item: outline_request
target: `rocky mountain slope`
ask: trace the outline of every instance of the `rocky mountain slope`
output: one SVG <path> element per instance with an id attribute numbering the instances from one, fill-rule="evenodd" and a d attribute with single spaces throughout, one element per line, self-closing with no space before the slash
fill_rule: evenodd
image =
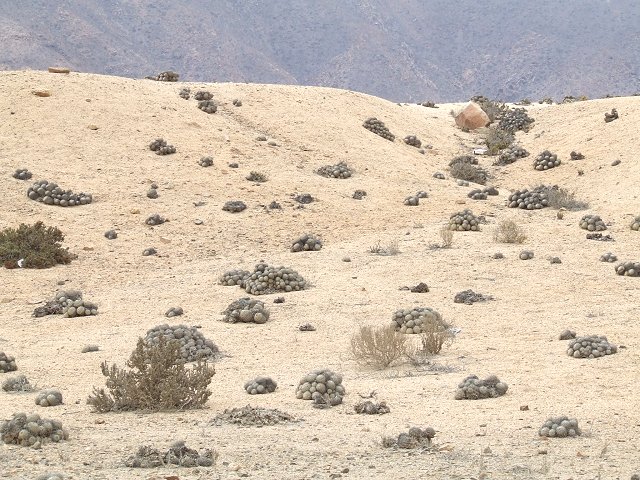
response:
<path id="1" fill-rule="evenodd" d="M 330 86 L 360 91 L 397 101 L 461 101 L 479 93 L 511 102 L 527 97 L 536 100 L 548 96 L 559 100 L 566 95 L 600 97 L 610 94 L 632 94 L 640 91 L 640 6 L 637 1 L 570 0 L 559 5 L 553 0 L 503 2 L 499 0 L 483 1 L 412 0 L 324 1 L 321 7 L 309 0 L 233 1 L 210 0 L 135 2 L 84 0 L 80 2 L 55 2 L 32 0 L 17 8 L 8 1 L 0 5 L 0 36 L 5 47 L 0 52 L 0 69 L 44 68 L 55 63 L 83 71 L 141 78 L 170 68 L 180 72 L 186 81 L 229 81 Z"/>

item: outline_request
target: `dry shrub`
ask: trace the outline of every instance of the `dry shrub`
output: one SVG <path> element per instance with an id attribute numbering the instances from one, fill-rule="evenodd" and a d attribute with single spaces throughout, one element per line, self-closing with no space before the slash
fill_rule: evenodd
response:
<path id="1" fill-rule="evenodd" d="M 488 154 L 492 155 L 496 155 L 503 149 L 507 148 L 514 142 L 515 138 L 511 132 L 498 128 L 490 128 L 485 132 L 484 141 L 488 150 Z"/>
<path id="2" fill-rule="evenodd" d="M 437 354 L 440 352 L 444 345 L 450 345 L 453 341 L 455 336 L 452 330 L 452 326 L 443 320 L 437 321 L 422 324 L 423 331 L 420 335 L 421 344 L 421 348 L 417 350 L 415 356 L 424 356 Z"/>
<path id="3" fill-rule="evenodd" d="M 180 410 L 201 407 L 208 399 L 212 392 L 207 388 L 215 372 L 214 368 L 208 365 L 206 361 L 199 361 L 191 368 L 185 368 L 181 355 L 179 342 L 167 340 L 161 336 L 159 343 L 151 346 L 146 344 L 140 337 L 136 347 L 127 363 L 128 370 L 119 368 L 114 364 L 110 369 L 106 361 L 101 364 L 102 374 L 107 377 L 106 384 L 107 390 L 94 388 L 93 394 L 86 401 L 98 412 L 141 410 L 157 411 L 162 410 Z"/>
<path id="4" fill-rule="evenodd" d="M 511 220 L 502 220 L 497 226 L 493 233 L 494 241 L 501 243 L 520 244 L 524 242 L 527 237 L 522 228 L 518 224 Z"/>
<path id="5" fill-rule="evenodd" d="M 62 232 L 56 227 L 46 227 L 43 222 L 39 221 L 32 225 L 21 224 L 17 229 L 6 228 L 0 232 L 0 261 L 8 268 L 17 268 L 19 260 L 24 259 L 23 267 L 40 269 L 47 268 L 60 264 L 67 264 L 77 257 L 66 249 L 62 248 L 60 244 L 64 239 Z"/>
<path id="6" fill-rule="evenodd" d="M 485 184 L 488 177 L 487 172 L 479 166 L 464 162 L 456 162 L 451 164 L 450 171 L 451 176 L 455 178 L 483 185 Z"/>
<path id="7" fill-rule="evenodd" d="M 479 95 L 472 97 L 471 100 L 480 105 L 482 109 L 487 115 L 492 123 L 501 118 L 508 109 L 508 108 L 503 102 L 496 100 L 491 100 L 486 97 Z"/>
<path id="8" fill-rule="evenodd" d="M 442 248 L 449 248 L 452 246 L 453 236 L 453 231 L 449 230 L 450 229 L 446 226 L 440 229 L 439 233 L 442 240 L 442 242 L 440 246 Z"/>
<path id="9" fill-rule="evenodd" d="M 385 256 L 392 256 L 396 255 L 400 253 L 399 245 L 397 240 L 392 240 L 385 246 L 382 245 L 380 241 L 378 241 L 373 245 L 369 247 L 369 253 Z"/>
<path id="10" fill-rule="evenodd" d="M 589 203 L 575 198 L 575 193 L 571 192 L 564 188 L 555 185 L 553 186 L 540 186 L 543 192 L 547 194 L 549 206 L 557 209 L 564 208 L 567 210 L 583 210 L 589 208 Z"/>
<path id="11" fill-rule="evenodd" d="M 358 332 L 353 335 L 351 339 L 351 348 L 354 359 L 360 364 L 370 366 L 377 369 L 382 369 L 386 368 L 396 361 L 407 355 L 408 349 L 407 340 L 407 336 L 396 332 L 392 326 L 361 326 Z"/>

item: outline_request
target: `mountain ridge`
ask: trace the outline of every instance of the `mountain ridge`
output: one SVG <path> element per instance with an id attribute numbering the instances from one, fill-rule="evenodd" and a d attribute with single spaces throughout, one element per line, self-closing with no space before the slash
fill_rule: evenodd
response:
<path id="1" fill-rule="evenodd" d="M 404 0 L 326 1 L 320 10 L 310 0 L 241 2 L 197 0 L 179 3 L 163 0 L 147 5 L 140 1 L 127 3 L 86 0 L 79 2 L 34 1 L 18 9 L 0 5 L 0 36 L 7 46 L 0 54 L 0 69 L 46 68 L 50 64 L 64 64 L 76 70 L 138 78 L 172 68 L 182 74 L 182 80 L 296 84 L 326 86 L 355 90 L 396 101 L 461 101 L 479 93 L 510 102 L 528 97 L 534 100 L 549 96 L 559 100 L 566 95 L 600 97 L 610 94 L 630 95 L 640 90 L 640 3 L 624 0 L 613 3 L 600 0 L 568 1 L 561 6 L 550 0 L 531 2 L 460 2 Z"/>

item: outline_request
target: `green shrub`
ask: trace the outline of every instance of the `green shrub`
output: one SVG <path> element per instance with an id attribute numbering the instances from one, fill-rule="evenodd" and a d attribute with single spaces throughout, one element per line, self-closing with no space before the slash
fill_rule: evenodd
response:
<path id="1" fill-rule="evenodd" d="M 102 374 L 107 377 L 106 386 L 109 392 L 94 387 L 93 394 L 86 401 L 98 412 L 142 410 L 158 411 L 163 410 L 181 410 L 201 407 L 211 395 L 211 391 L 207 388 L 215 372 L 214 368 L 208 365 L 206 361 L 199 361 L 191 368 L 186 368 L 181 355 L 179 342 L 167 340 L 161 336 L 159 342 L 151 346 L 147 345 L 141 337 L 126 366 L 131 370 L 122 369 L 113 364 L 110 369 L 106 361 L 101 364 Z"/>
<path id="2" fill-rule="evenodd" d="M 19 260 L 24 259 L 21 266 L 25 268 L 35 268 L 39 269 L 52 267 L 58 264 L 67 264 L 77 257 L 66 249 L 62 248 L 60 244 L 64 239 L 62 232 L 56 227 L 47 227 L 39 220 L 33 225 L 22 224 L 16 229 L 8 227 L 0 232 L 0 260 L 8 268 L 17 268 Z"/>

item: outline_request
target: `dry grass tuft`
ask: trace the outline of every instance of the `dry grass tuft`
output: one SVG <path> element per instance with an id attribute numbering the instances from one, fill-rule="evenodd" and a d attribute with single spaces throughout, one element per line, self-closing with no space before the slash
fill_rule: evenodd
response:
<path id="1" fill-rule="evenodd" d="M 441 248 L 449 248 L 452 246 L 453 238 L 453 231 L 452 231 L 446 226 L 445 226 L 440 229 L 439 234 L 442 240 L 442 242 L 440 245 Z"/>
<path id="2" fill-rule="evenodd" d="M 555 185 L 553 186 L 541 186 L 542 191 L 547 194 L 549 205 L 550 207 L 558 209 L 563 208 L 571 211 L 584 210 L 589 208 L 589 203 L 581 200 L 576 199 L 574 191 L 573 193 L 564 188 Z"/>
<path id="3" fill-rule="evenodd" d="M 438 354 L 446 344 L 448 346 L 453 343 L 455 336 L 452 330 L 452 326 L 443 321 L 438 322 L 431 322 L 425 325 L 423 322 L 423 332 L 420 334 L 421 346 L 414 354 L 415 357 L 421 357 Z"/>
<path id="4" fill-rule="evenodd" d="M 383 246 L 380 241 L 370 247 L 369 248 L 369 252 L 373 254 L 385 256 L 390 256 L 399 255 L 400 251 L 397 239 L 389 242 L 386 246 Z"/>
<path id="5" fill-rule="evenodd" d="M 361 326 L 358 331 L 351 337 L 351 348 L 352 354 L 357 363 L 379 369 L 384 369 L 388 367 L 393 363 L 408 355 L 408 351 L 407 336 L 399 333 L 391 326 Z"/>
<path id="6" fill-rule="evenodd" d="M 449 169 L 451 176 L 457 179 L 463 180 L 483 185 L 486 184 L 488 176 L 487 172 L 479 166 L 464 162 L 457 162 L 452 164 Z"/>
<path id="7" fill-rule="evenodd" d="M 497 226 L 493 233 L 494 241 L 501 243 L 517 244 L 521 244 L 525 241 L 527 237 L 522 228 L 518 224 L 511 220 L 502 220 Z"/>

